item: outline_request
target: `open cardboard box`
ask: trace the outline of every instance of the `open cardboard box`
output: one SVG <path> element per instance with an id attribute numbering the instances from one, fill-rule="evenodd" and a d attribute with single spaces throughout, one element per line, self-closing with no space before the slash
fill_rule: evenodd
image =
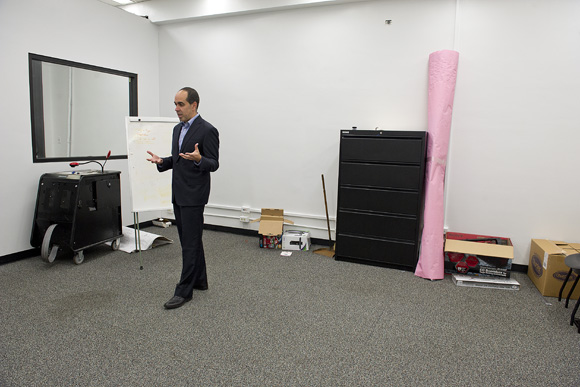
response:
<path id="1" fill-rule="evenodd" d="M 456 273 L 468 275 L 474 275 L 495 276 L 509 278 L 513 256 L 513 245 L 509 238 L 470 234 L 447 232 L 446 237 L 444 251 L 445 255 L 444 262 L 444 271 L 447 273 Z"/>
<path id="2" fill-rule="evenodd" d="M 576 243 L 569 243 L 561 241 L 555 241 L 540 239 L 532 239 L 530 250 L 530 258 L 528 268 L 528 275 L 542 295 L 549 297 L 558 297 L 559 292 L 570 269 L 565 263 L 565 258 L 569 255 L 580 252 L 580 244 Z M 569 279 L 561 297 L 566 298 L 577 275 L 573 272 Z M 577 286 L 569 299 L 578 299 L 580 295 L 580 286 Z"/>
<path id="3" fill-rule="evenodd" d="M 294 222 L 284 218 L 284 209 L 273 209 L 261 208 L 261 217 L 257 219 L 252 220 L 251 223 L 259 221 L 260 222 L 258 231 L 260 240 L 260 247 L 267 248 L 281 248 L 284 223 L 294 224 Z"/>

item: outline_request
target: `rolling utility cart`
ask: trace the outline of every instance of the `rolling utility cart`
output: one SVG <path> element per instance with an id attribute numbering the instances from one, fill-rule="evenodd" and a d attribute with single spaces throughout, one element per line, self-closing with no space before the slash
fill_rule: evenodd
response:
<path id="1" fill-rule="evenodd" d="M 110 242 L 113 250 L 118 250 L 122 233 L 120 183 L 120 171 L 86 170 L 43 174 L 40 178 L 34 218 L 31 239 L 31 246 L 41 248 L 41 258 L 47 262 L 52 263 L 59 252 L 72 252 L 74 263 L 80 264 L 84 261 L 84 249 L 103 243 Z"/>

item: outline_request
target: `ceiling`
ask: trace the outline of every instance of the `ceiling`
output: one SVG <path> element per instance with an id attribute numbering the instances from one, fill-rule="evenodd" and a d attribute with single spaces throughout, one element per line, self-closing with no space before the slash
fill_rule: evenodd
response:
<path id="1" fill-rule="evenodd" d="M 98 0 L 100 1 L 107 4 L 115 6 L 120 6 L 123 5 L 113 0 Z M 132 3 L 139 3 L 149 1 L 151 0 L 131 0 Z"/>
<path id="2" fill-rule="evenodd" d="M 211 18 L 288 9 L 364 1 L 370 0 L 132 0 L 131 4 L 120 4 L 112 0 L 97 0 L 139 16 L 145 17 L 155 24 L 162 24 Z"/>

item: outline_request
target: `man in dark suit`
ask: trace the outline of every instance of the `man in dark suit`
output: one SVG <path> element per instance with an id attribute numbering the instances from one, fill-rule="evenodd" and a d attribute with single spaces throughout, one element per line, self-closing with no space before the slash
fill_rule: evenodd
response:
<path id="1" fill-rule="evenodd" d="M 200 116 L 197 111 L 199 104 L 199 95 L 193 88 L 185 87 L 177 92 L 174 100 L 176 113 L 181 122 L 173 128 L 173 135 L 171 156 L 162 158 L 148 151 L 150 156 L 147 160 L 157 165 L 158 170 L 162 172 L 172 169 L 172 196 L 175 218 L 182 248 L 182 259 L 183 263 L 181 277 L 173 297 L 163 305 L 167 309 L 177 308 L 191 300 L 194 289 L 201 290 L 208 289 L 206 266 L 202 240 L 204 206 L 207 204 L 210 192 L 210 172 L 216 171 L 219 166 L 219 134 L 216 128 Z"/>

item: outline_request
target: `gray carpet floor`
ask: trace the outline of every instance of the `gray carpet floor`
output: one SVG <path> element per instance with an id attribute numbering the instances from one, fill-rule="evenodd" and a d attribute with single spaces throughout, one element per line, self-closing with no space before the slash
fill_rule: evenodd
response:
<path id="1" fill-rule="evenodd" d="M 521 286 L 519 291 L 457 287 L 448 276 L 439 282 L 418 278 L 411 272 L 338 261 L 312 252 L 295 252 L 289 257 L 281 256 L 279 250 L 259 249 L 257 238 L 206 230 L 204 236 L 210 290 L 194 292 L 193 300 L 177 310 L 164 310 L 163 305 L 172 295 L 180 270 L 180 248 L 175 226 L 166 229 L 152 227 L 145 230 L 174 239 L 174 243 L 131 255 L 103 245 L 86 250 L 84 263 L 75 266 L 71 258 L 60 258 L 48 265 L 39 256 L 0 266 L 0 386 L 553 386 L 579 386 L 580 334 L 569 323 L 570 310 L 553 298 L 543 298 L 524 273 L 512 273 Z"/>

